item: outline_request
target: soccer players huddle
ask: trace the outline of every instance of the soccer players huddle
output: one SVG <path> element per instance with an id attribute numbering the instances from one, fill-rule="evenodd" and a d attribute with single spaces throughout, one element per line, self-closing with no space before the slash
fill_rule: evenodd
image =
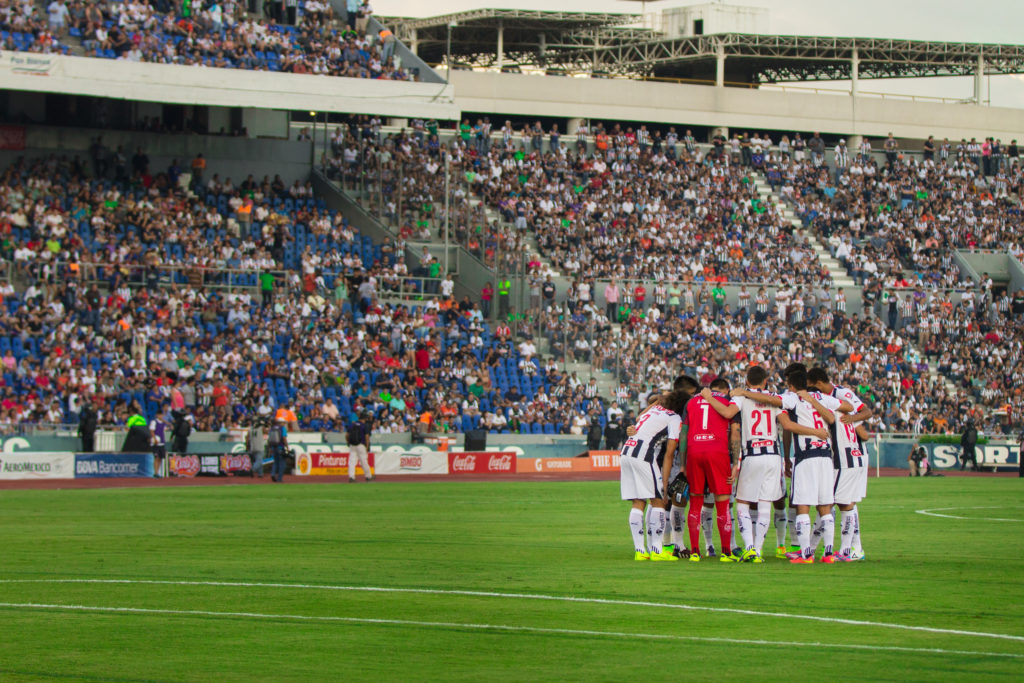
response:
<path id="1" fill-rule="evenodd" d="M 829 563 L 863 560 L 857 504 L 866 496 L 867 457 L 862 444 L 869 437 L 863 424 L 873 413 L 851 390 L 832 384 L 825 369 L 794 363 L 783 371 L 785 390 L 779 394 L 767 390 L 768 373 L 761 365 L 748 368 L 745 388 L 731 389 L 726 379 L 716 378 L 704 389 L 691 376 L 678 376 L 671 391 L 654 397 L 627 432 L 628 438 L 620 452 L 622 499 L 632 501 L 629 519 L 636 561 L 700 561 L 717 555 L 722 562 L 763 562 L 762 553 L 774 509 L 777 557 L 798 564 L 814 564 L 818 546 L 825 546 L 819 561 Z M 835 550 L 835 506 L 841 512 L 839 549 Z M 716 552 L 712 537 L 712 523 L 717 523 L 721 552 Z M 684 546 L 683 520 L 689 537 L 689 547 Z M 791 535 L 791 546 L 786 546 L 787 527 Z M 791 477 L 788 497 L 785 477 Z M 736 525 L 732 515 L 732 502 L 736 508 Z M 817 513 L 811 525 L 811 508 Z"/>

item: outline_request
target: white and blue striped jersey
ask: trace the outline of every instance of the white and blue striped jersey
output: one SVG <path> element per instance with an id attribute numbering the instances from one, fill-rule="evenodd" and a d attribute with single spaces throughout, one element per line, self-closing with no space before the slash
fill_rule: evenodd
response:
<path id="1" fill-rule="evenodd" d="M 802 426 L 817 429 L 825 429 L 827 424 L 810 403 L 800 398 L 796 393 L 788 391 L 782 394 L 783 407 L 789 414 L 790 419 Z M 810 436 L 793 434 L 793 439 L 795 458 L 797 462 L 809 457 L 832 457 L 831 445 L 829 441 Z M 839 400 L 831 396 L 822 394 L 818 392 L 809 392 L 825 408 L 834 412 L 842 405 Z"/>
<path id="2" fill-rule="evenodd" d="M 747 457 L 765 455 L 776 455 L 781 456 L 780 435 L 781 431 L 777 421 L 782 409 L 744 397 L 734 397 L 733 401 L 740 409 L 737 416 L 740 420 L 742 457 Z M 755 392 L 777 397 L 778 395 L 771 392 Z"/>
<path id="3" fill-rule="evenodd" d="M 867 467 L 867 459 L 856 431 L 856 425 L 843 424 L 838 418 L 831 428 L 834 466 L 839 469 Z M 834 386 L 831 396 L 838 400 L 850 403 L 855 413 L 863 407 L 863 403 L 851 389 L 845 387 Z"/>
<path id="4" fill-rule="evenodd" d="M 638 419 L 635 425 L 637 433 L 626 441 L 620 452 L 620 457 L 630 457 L 653 463 L 661 450 L 661 444 L 665 439 L 678 441 L 681 431 L 682 421 L 679 415 L 660 406 L 654 405 Z"/>

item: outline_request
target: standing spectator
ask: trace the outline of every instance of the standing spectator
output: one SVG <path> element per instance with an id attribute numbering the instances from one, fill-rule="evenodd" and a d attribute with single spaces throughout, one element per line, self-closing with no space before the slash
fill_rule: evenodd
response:
<path id="1" fill-rule="evenodd" d="M 975 426 L 973 419 L 969 418 L 966 423 L 965 429 L 961 436 L 960 443 L 962 449 L 960 470 L 963 471 L 966 467 L 969 460 L 974 471 L 979 471 L 980 469 L 977 462 L 975 449 L 978 437 L 978 432 Z"/>
<path id="2" fill-rule="evenodd" d="M 345 20 L 351 30 L 355 30 L 356 26 L 356 22 L 360 6 L 361 5 L 360 0 L 346 0 L 345 7 L 346 5 L 346 15 Z"/>
<path id="3" fill-rule="evenodd" d="M 187 452 L 188 444 L 188 440 L 192 430 L 191 423 L 193 419 L 191 415 L 187 415 L 182 412 L 173 414 L 174 420 L 172 451 L 176 453 L 183 453 Z"/>
<path id="4" fill-rule="evenodd" d="M 263 474 L 263 465 L 266 446 L 266 437 L 261 423 L 257 421 L 253 421 L 250 425 L 246 433 L 246 450 L 250 457 L 251 463 L 252 475 L 262 478 Z"/>
<path id="5" fill-rule="evenodd" d="M 95 434 L 98 422 L 98 414 L 95 408 L 87 398 L 82 410 L 79 423 L 78 434 L 81 440 L 81 444 L 82 452 L 87 453 L 95 452 Z"/>
<path id="6" fill-rule="evenodd" d="M 481 309 L 482 315 L 485 320 L 490 319 L 491 313 L 491 305 L 494 294 L 494 289 L 490 281 L 487 281 L 481 291 Z"/>
<path id="7" fill-rule="evenodd" d="M 613 278 L 604 288 L 604 296 L 606 304 L 606 314 L 609 320 L 614 320 L 618 306 L 620 290 L 617 279 Z"/>
<path id="8" fill-rule="evenodd" d="M 369 3 L 369 0 L 364 0 L 358 8 L 356 16 L 355 27 L 356 32 L 361 36 L 366 33 L 367 28 L 370 17 L 373 11 Z"/>
<path id="9" fill-rule="evenodd" d="M 935 147 L 934 137 L 930 135 L 923 144 L 922 155 L 924 161 L 929 162 L 934 161 Z"/>
<path id="10" fill-rule="evenodd" d="M 366 415 L 360 415 L 349 427 L 346 436 L 346 440 L 349 447 L 348 472 L 350 483 L 355 481 L 356 459 L 364 471 L 365 481 L 369 482 L 373 480 L 367 457 L 370 446 L 370 427 L 365 423 L 370 421 Z"/>
<path id="11" fill-rule="evenodd" d="M 167 420 L 165 411 L 162 408 L 155 418 L 150 424 L 151 444 L 154 457 L 154 476 L 162 476 L 162 466 L 166 453 L 167 438 L 171 432 L 171 425 Z"/>
<path id="12" fill-rule="evenodd" d="M 542 286 L 542 295 L 546 305 L 553 304 L 556 293 L 556 287 L 552 280 L 550 275 L 548 275 L 545 280 Z"/>
<path id="13" fill-rule="evenodd" d="M 269 271 L 260 272 L 259 278 L 263 309 L 273 304 L 273 298 L 275 282 L 275 276 Z"/>
<path id="14" fill-rule="evenodd" d="M 200 187 L 202 182 L 206 167 L 206 160 L 200 152 L 191 162 L 192 177 L 193 187 Z"/>
<path id="15" fill-rule="evenodd" d="M 49 27 L 51 32 L 58 36 L 63 36 L 69 15 L 69 11 L 67 6 L 63 0 L 53 0 L 47 7 L 48 19 Z"/>
<path id="16" fill-rule="evenodd" d="M 297 20 L 298 0 L 284 0 L 284 2 L 286 13 L 286 21 L 288 25 L 296 26 Z"/>
<path id="17" fill-rule="evenodd" d="M 899 146 L 897 141 L 894 137 L 891 131 L 884 143 L 884 148 L 888 167 L 894 166 L 897 160 Z"/>

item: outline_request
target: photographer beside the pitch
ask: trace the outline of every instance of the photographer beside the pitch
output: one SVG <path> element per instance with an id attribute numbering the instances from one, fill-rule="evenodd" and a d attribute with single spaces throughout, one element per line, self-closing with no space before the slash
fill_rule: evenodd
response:
<path id="1" fill-rule="evenodd" d="M 908 462 L 910 470 L 909 476 L 914 477 L 923 475 L 930 468 L 929 466 L 927 450 L 918 440 L 911 449 L 910 454 L 908 458 Z"/>

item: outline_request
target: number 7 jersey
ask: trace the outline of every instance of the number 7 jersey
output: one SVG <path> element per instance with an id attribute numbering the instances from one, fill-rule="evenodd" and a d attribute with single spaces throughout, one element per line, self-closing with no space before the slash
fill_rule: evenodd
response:
<path id="1" fill-rule="evenodd" d="M 778 418 L 783 410 L 743 397 L 734 397 L 733 400 L 740 409 L 739 415 L 741 430 L 741 445 L 743 457 L 759 455 L 781 455 L 781 450 L 779 438 L 781 431 L 778 425 Z M 770 392 L 757 392 L 772 396 L 779 396 Z"/>

